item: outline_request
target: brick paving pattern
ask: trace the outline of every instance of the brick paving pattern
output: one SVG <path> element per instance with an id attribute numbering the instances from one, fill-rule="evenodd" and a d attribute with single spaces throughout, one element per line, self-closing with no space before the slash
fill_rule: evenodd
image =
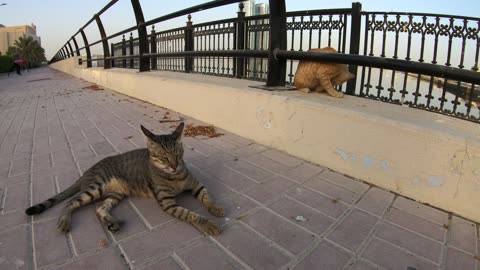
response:
<path id="1" fill-rule="evenodd" d="M 93 205 L 74 212 L 71 232 L 65 235 L 56 232 L 56 221 L 62 204 L 38 216 L 28 217 L 23 213 L 26 207 L 44 200 L 70 185 L 90 166 L 104 157 L 142 147 L 146 144 L 138 126 L 143 125 L 158 133 L 171 131 L 173 123 L 160 123 L 167 110 L 108 90 L 96 91 L 81 88 L 91 84 L 48 68 L 40 68 L 21 75 L 0 76 L 0 269 L 263 269 L 430 269 L 480 269 L 478 224 L 352 179 L 224 131 L 225 135 L 217 138 L 184 138 L 185 156 L 191 170 L 207 187 L 226 210 L 226 218 L 213 218 L 191 195 L 180 195 L 179 203 L 207 216 L 222 225 L 223 233 L 216 237 L 205 236 L 189 225 L 175 220 L 163 212 L 154 199 L 132 198 L 124 201 L 113 210 L 113 215 L 122 222 L 121 232 L 114 234 L 105 231 L 98 221 Z M 187 123 L 202 124 L 197 120 L 181 115 Z M 170 116 L 180 116 L 170 110 Z"/>

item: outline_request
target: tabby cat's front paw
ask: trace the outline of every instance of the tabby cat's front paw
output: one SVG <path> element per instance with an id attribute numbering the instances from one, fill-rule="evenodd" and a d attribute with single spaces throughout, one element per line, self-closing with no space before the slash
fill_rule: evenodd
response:
<path id="1" fill-rule="evenodd" d="M 208 211 L 212 214 L 218 217 L 222 217 L 225 216 L 225 212 L 223 208 L 220 206 L 215 204 L 213 205 L 212 206 L 208 208 Z"/>
<path id="2" fill-rule="evenodd" d="M 198 222 L 197 224 L 194 224 L 198 229 L 207 234 L 212 236 L 217 235 L 219 235 L 221 231 L 219 225 L 209 220 L 204 217 L 201 217 Z"/>
<path id="3" fill-rule="evenodd" d="M 63 233 L 65 233 L 69 231 L 70 230 L 71 222 L 71 217 L 72 216 L 64 215 L 60 217 L 57 224 L 57 230 Z"/>

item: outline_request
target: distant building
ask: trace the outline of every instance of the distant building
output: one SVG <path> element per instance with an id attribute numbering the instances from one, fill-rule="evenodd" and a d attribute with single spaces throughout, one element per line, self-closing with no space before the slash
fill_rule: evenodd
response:
<path id="1" fill-rule="evenodd" d="M 41 38 L 37 35 L 36 26 L 33 24 L 29 25 L 25 25 L 5 27 L 5 26 L 0 24 L 0 52 L 4 55 L 7 51 L 9 46 L 13 46 L 15 41 L 19 39 L 18 38 L 23 36 L 28 37 L 30 36 L 41 44 Z"/>
<path id="2" fill-rule="evenodd" d="M 249 35 L 249 41 L 248 43 L 249 49 L 264 50 L 268 50 L 268 42 L 269 32 L 266 28 L 265 30 L 258 30 L 254 32 L 251 31 Z M 250 0 L 248 1 L 243 1 L 244 7 L 245 16 L 249 16 L 264 15 L 269 14 L 269 5 L 264 3 L 255 3 L 255 0 Z M 248 69 L 251 73 L 254 78 L 264 78 L 266 74 L 267 59 L 256 59 L 250 58 L 248 62 Z M 268 26 L 268 18 L 265 20 L 257 20 L 249 22 L 251 27 L 255 25 Z"/>

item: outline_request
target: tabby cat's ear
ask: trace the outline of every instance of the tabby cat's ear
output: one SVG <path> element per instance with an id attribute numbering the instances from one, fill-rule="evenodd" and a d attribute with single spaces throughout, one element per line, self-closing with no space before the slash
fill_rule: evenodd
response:
<path id="1" fill-rule="evenodd" d="M 142 125 L 141 124 L 141 129 L 145 136 L 150 139 L 154 141 L 156 136 Z"/>
<path id="2" fill-rule="evenodd" d="M 175 130 L 172 134 L 172 135 L 175 139 L 178 142 L 181 138 L 182 133 L 184 128 L 184 122 L 181 122 L 180 124 Z"/>

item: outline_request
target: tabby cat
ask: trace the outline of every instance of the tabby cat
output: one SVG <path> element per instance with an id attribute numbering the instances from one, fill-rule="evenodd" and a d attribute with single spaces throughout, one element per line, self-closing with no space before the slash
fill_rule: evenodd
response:
<path id="1" fill-rule="evenodd" d="M 32 215 L 39 214 L 66 199 L 76 194 L 64 207 L 59 218 L 57 229 L 62 232 L 67 232 L 70 228 L 72 211 L 97 200 L 104 200 L 96 209 L 96 214 L 104 226 L 111 232 L 118 232 L 120 227 L 110 214 L 111 209 L 127 196 L 155 197 L 163 210 L 172 216 L 191 224 L 204 233 L 211 235 L 218 235 L 221 231 L 217 224 L 194 212 L 177 205 L 175 201 L 175 196 L 185 190 L 189 190 L 208 210 L 212 214 L 219 217 L 224 216 L 224 209 L 212 201 L 205 187 L 189 172 L 183 159 L 184 150 L 181 141 L 181 137 L 184 126 L 182 122 L 173 133 L 165 135 L 155 135 L 141 125 L 141 129 L 147 138 L 147 148 L 135 150 L 103 159 L 86 171 L 74 184 L 55 196 L 41 203 L 26 209 L 26 215 Z"/>
<path id="2" fill-rule="evenodd" d="M 345 64 L 331 63 L 316 61 L 306 61 L 302 60 L 299 63 L 294 79 L 294 86 L 300 91 L 308 93 L 312 90 L 317 92 L 321 92 L 326 90 L 328 94 L 334 97 L 343 97 L 343 93 L 335 90 L 332 86 L 340 85 L 356 76 L 348 71 L 348 66 Z M 337 51 L 331 47 L 327 47 L 321 48 L 310 49 L 309 52 L 313 52 L 336 53 Z"/>

